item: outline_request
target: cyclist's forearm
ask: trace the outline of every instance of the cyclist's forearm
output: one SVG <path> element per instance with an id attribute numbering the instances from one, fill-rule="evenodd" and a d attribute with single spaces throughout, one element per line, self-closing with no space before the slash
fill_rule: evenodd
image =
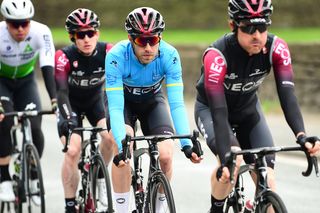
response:
<path id="1" fill-rule="evenodd" d="M 186 134 L 190 134 L 190 130 L 188 118 L 187 113 L 184 102 L 183 95 L 183 87 L 181 82 L 181 86 L 168 87 L 168 99 L 172 118 L 176 132 L 180 135 Z M 187 145 L 192 146 L 191 140 L 187 139 L 181 139 L 180 142 L 181 148 L 182 148 Z"/>
<path id="2" fill-rule="evenodd" d="M 294 94 L 294 89 L 292 88 L 280 88 L 278 92 L 281 105 L 282 108 L 287 122 L 290 127 L 296 136 L 299 132 L 305 132 L 305 129 L 303 120 L 296 96 Z"/>
<path id="3" fill-rule="evenodd" d="M 54 68 L 51 66 L 45 66 L 41 68 L 43 77 L 45 84 L 47 90 L 50 98 L 51 100 L 56 98 L 57 96 L 56 87 L 54 77 Z"/>
<path id="4" fill-rule="evenodd" d="M 122 150 L 122 146 L 121 142 L 125 137 L 126 131 L 125 127 L 124 114 L 124 99 L 123 90 L 111 90 L 113 89 L 105 91 L 107 95 L 108 101 L 108 109 L 109 111 L 111 128 L 113 136 L 117 144 L 119 152 Z"/>
<path id="5" fill-rule="evenodd" d="M 58 107 L 60 112 L 65 119 L 70 119 L 72 114 L 72 110 L 70 102 L 68 96 L 68 91 L 66 90 L 58 90 L 58 96 L 57 94 L 58 100 Z"/>

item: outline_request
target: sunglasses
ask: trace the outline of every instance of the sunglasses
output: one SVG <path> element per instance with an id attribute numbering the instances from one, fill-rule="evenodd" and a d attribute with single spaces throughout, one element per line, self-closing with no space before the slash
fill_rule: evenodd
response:
<path id="1" fill-rule="evenodd" d="M 159 36 L 155 36 L 145 37 L 141 36 L 139 37 L 133 38 L 134 43 L 139 46 L 141 47 L 145 47 L 148 43 L 151 46 L 153 46 L 159 43 L 161 39 Z"/>
<path id="2" fill-rule="evenodd" d="M 20 27 L 25 28 L 29 25 L 30 21 L 28 20 L 22 21 L 6 20 L 7 23 L 12 27 L 16 29 L 19 29 Z"/>
<path id="3" fill-rule="evenodd" d="M 89 37 L 87 38 L 92 38 L 96 33 L 97 32 L 93 30 L 90 30 L 86 31 L 80 31 L 75 33 L 75 38 L 78 39 L 84 39 L 86 35 L 87 36 Z"/>
<path id="4" fill-rule="evenodd" d="M 255 33 L 257 29 L 260 33 L 266 32 L 264 31 L 267 31 L 267 27 L 269 27 L 265 24 L 259 24 L 257 25 L 251 25 L 239 26 L 239 27 L 241 30 L 243 32 L 251 35 Z"/>

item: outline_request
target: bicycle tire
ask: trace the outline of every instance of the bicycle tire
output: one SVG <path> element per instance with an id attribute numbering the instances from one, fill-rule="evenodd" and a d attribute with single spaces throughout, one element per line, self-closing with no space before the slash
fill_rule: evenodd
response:
<path id="1" fill-rule="evenodd" d="M 0 208 L 1 208 L 0 212 L 3 213 L 15 213 L 15 211 L 14 202 L 1 202 L 1 206 Z"/>
<path id="2" fill-rule="evenodd" d="M 24 157 L 25 179 L 25 184 L 20 184 L 20 187 L 26 187 L 25 190 L 25 203 L 23 199 L 18 199 L 18 212 L 22 212 L 24 208 L 25 205 L 28 213 L 36 212 L 45 213 L 45 194 L 43 180 L 42 171 L 41 169 L 40 158 L 36 148 L 33 144 L 26 144 L 23 153 Z M 37 179 L 38 179 L 38 190 L 40 190 L 36 192 L 32 192 L 31 181 Z M 33 202 L 32 197 L 34 195 L 38 195 L 40 198 L 41 202 L 40 206 L 37 205 Z"/>
<path id="3" fill-rule="evenodd" d="M 165 197 L 166 203 L 167 203 L 164 208 L 165 208 L 163 212 L 175 213 L 176 212 L 173 194 L 172 195 L 172 190 L 168 180 L 164 174 L 160 171 L 157 171 L 151 175 L 149 179 L 151 181 L 150 190 L 150 202 L 147 202 L 151 205 L 149 207 L 150 213 L 156 213 L 157 205 L 158 204 L 157 199 L 157 195 L 160 188 L 164 191 L 162 193 Z"/>
<path id="4" fill-rule="evenodd" d="M 92 158 L 94 163 L 90 168 L 90 173 L 92 184 L 92 189 L 93 199 L 94 205 L 96 209 L 96 212 L 108 212 L 109 213 L 114 212 L 113 208 L 113 204 L 111 186 L 110 178 L 109 173 L 103 159 L 102 159 L 101 155 L 96 155 Z M 102 171 L 103 178 L 105 182 L 106 186 L 106 193 L 107 197 L 108 205 L 107 211 L 104 209 L 101 211 L 98 193 L 99 193 L 97 184 L 98 178 L 98 174 L 101 173 Z"/>
<path id="5" fill-rule="evenodd" d="M 143 187 L 143 183 L 140 184 L 140 186 L 138 186 L 137 179 L 137 175 L 134 170 L 135 169 L 131 168 L 131 173 L 132 181 L 131 179 L 132 197 L 134 198 L 134 202 L 135 206 L 131 208 L 133 208 L 131 212 L 134 213 L 141 213 L 143 212 L 144 204 L 145 191 Z"/>
<path id="6" fill-rule="evenodd" d="M 275 212 L 276 213 L 287 213 L 287 210 L 285 205 L 279 195 L 272 191 L 268 191 L 262 194 L 262 196 L 263 200 L 258 203 L 257 204 L 255 212 L 258 213 L 266 213 L 268 208 L 272 206 Z"/>
<path id="7" fill-rule="evenodd" d="M 240 213 L 241 211 L 240 207 L 239 209 L 238 199 L 239 199 L 236 193 L 234 192 L 232 196 L 227 198 L 224 205 L 224 209 L 223 212 L 226 213 Z"/>

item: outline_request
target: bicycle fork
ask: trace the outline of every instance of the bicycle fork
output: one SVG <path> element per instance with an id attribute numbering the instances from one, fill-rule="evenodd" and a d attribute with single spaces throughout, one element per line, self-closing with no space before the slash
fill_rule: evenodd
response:
<path id="1" fill-rule="evenodd" d="M 81 181 L 82 187 L 79 191 L 78 203 L 81 205 L 80 208 L 84 208 L 84 212 L 87 213 L 94 213 L 95 211 L 95 205 L 93 201 L 92 193 L 90 189 L 90 181 L 87 179 L 91 178 L 89 177 L 90 165 L 89 159 L 84 159 L 79 162 L 78 167 L 82 172 L 81 171 L 82 176 Z"/>
<path id="2" fill-rule="evenodd" d="M 271 191 L 271 190 L 268 184 L 267 165 L 265 157 L 262 154 L 260 157 L 260 154 L 257 158 L 255 166 L 255 170 L 258 171 L 257 176 L 257 185 L 255 193 L 255 199 L 253 203 L 253 210 L 255 210 L 255 209 L 258 204 L 258 203 L 263 202 L 264 198 L 263 194 L 264 195 L 266 191 Z"/>

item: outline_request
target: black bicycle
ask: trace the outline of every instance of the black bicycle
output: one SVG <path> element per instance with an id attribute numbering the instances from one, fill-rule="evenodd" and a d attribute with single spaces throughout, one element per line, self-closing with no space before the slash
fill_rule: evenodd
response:
<path id="1" fill-rule="evenodd" d="M 77 132 L 81 134 L 83 139 L 82 142 L 82 147 L 81 156 L 78 165 L 80 171 L 81 177 L 81 188 L 78 190 L 77 201 L 80 213 L 98 213 L 107 212 L 109 213 L 114 212 L 113 207 L 110 178 L 108 170 L 100 153 L 98 144 L 99 140 L 97 134 L 102 131 L 106 131 L 108 128 L 96 127 L 81 127 L 75 128 L 69 132 L 68 142 L 64 146 L 63 152 L 67 152 L 70 138 L 72 132 Z M 103 180 L 106 187 L 106 191 L 104 196 L 107 196 L 107 205 L 103 205 L 99 199 L 99 189 L 98 182 L 101 180 Z M 90 132 L 90 139 L 84 140 L 83 132 Z"/>
<path id="2" fill-rule="evenodd" d="M 132 179 L 132 183 L 131 183 L 134 195 L 136 208 L 133 212 L 136 213 L 148 212 L 152 213 L 156 213 L 158 202 L 155 201 L 159 199 L 166 202 L 166 208 L 165 212 L 176 213 L 174 199 L 169 181 L 160 168 L 159 159 L 158 142 L 170 139 L 177 139 L 188 138 L 192 140 L 194 152 L 196 152 L 198 156 L 202 156 L 203 154 L 200 143 L 197 139 L 199 135 L 198 131 L 194 131 L 193 135 L 162 135 L 140 136 L 134 137 L 126 136 L 125 140 L 122 141 L 124 159 L 131 159 L 130 147 L 130 143 L 133 142 L 133 158 Z M 146 187 L 143 186 L 142 157 L 145 153 L 150 158 L 149 168 Z M 143 147 L 137 148 L 136 141 L 143 141 L 142 140 L 146 141 L 149 146 L 145 148 Z M 161 198 L 157 197 L 160 191 L 161 193 Z"/>
<path id="3" fill-rule="evenodd" d="M 9 171 L 12 177 L 14 193 L 16 197 L 12 208 L 12 203 L 6 202 L 1 202 L 1 213 L 6 212 L 13 212 L 22 213 L 23 211 L 32 212 L 38 212 L 45 213 L 45 193 L 42 172 L 39 155 L 32 138 L 30 118 L 47 114 L 54 114 L 54 111 L 45 111 L 29 110 L 27 111 L 22 111 L 10 112 L 3 114 L 7 117 L 14 117 L 15 123 L 11 130 L 11 135 L 13 146 L 12 158 L 9 167 Z M 35 203 L 33 200 L 37 195 L 40 199 L 40 203 Z M 22 133 L 22 137 L 19 137 L 19 131 L 20 129 L 20 136 Z"/>
<path id="4" fill-rule="evenodd" d="M 243 212 L 247 212 L 266 213 L 270 209 L 277 213 L 287 213 L 286 207 L 284 203 L 278 194 L 272 191 L 268 185 L 267 180 L 267 168 L 265 155 L 271 154 L 279 152 L 298 151 L 303 151 L 306 156 L 308 164 L 307 170 L 301 174 L 304 176 L 310 176 L 314 166 L 315 170 L 316 176 L 319 177 L 319 172 L 317 158 L 315 157 L 311 157 L 304 146 L 304 143 L 299 146 L 287 147 L 265 147 L 253 149 L 244 150 L 232 151 L 226 155 L 226 159 L 228 159 L 226 165 L 228 166 L 230 173 L 230 179 L 231 183 L 235 183 L 232 191 L 226 200 L 224 208 L 225 213 L 231 212 L 236 213 Z M 252 210 L 249 211 L 245 210 L 244 183 L 242 175 L 247 172 L 252 172 L 256 174 L 257 178 L 256 188 L 254 197 L 252 205 Z M 253 155 L 255 158 L 255 162 L 252 164 L 247 164 L 240 166 L 238 174 L 237 180 L 235 181 L 233 176 L 235 167 L 236 159 L 236 155 Z"/>

